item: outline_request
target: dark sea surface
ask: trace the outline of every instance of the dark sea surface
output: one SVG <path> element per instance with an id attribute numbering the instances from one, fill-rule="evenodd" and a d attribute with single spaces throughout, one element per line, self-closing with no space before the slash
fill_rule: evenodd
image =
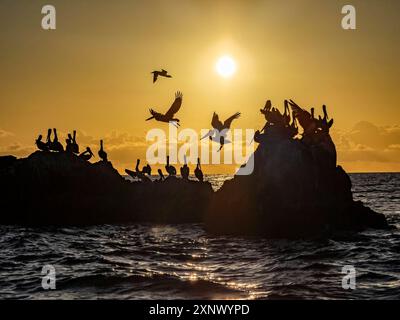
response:
<path id="1" fill-rule="evenodd" d="M 11 226 L 0 226 L 0 299 L 210 299 L 400 299 L 400 230 L 383 231 L 369 230 L 358 234 L 338 236 L 334 239 L 306 241 L 271 240 L 231 237 L 218 237 L 207 235 L 200 224 L 159 226 L 153 225 L 114 226 L 109 225 L 81 228 L 35 229 Z M 362 201 L 375 210 L 386 215 L 390 223 L 400 228 L 400 174 L 352 174 L 354 197 Z M 45 264 L 54 266 L 56 273 L 56 290 L 46 290 L 42 288 L 42 269 Z M 356 288 L 351 290 L 342 289 L 342 268 L 346 265 L 354 266 L 356 273 Z M 207 176 L 216 189 L 228 176 Z"/>

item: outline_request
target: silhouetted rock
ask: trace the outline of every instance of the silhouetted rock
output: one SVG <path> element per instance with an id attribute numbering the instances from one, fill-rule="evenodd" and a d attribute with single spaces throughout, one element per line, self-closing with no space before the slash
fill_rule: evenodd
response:
<path id="1" fill-rule="evenodd" d="M 324 144 L 308 144 L 301 140 L 295 139 L 289 139 L 285 136 L 281 136 L 277 130 L 272 129 L 259 138 L 260 143 L 254 154 L 254 173 L 246 176 L 236 175 L 232 180 L 225 182 L 222 188 L 216 192 L 206 218 L 206 228 L 213 233 L 258 235 L 266 237 L 287 238 L 317 236 L 337 231 L 346 230 L 358 231 L 367 228 L 388 228 L 384 214 L 377 213 L 366 207 L 360 202 L 353 201 L 351 189 L 351 181 L 348 175 L 340 166 L 336 166 L 336 153 L 329 137 L 323 141 Z M 327 139 L 329 148 L 325 148 Z"/>
<path id="2" fill-rule="evenodd" d="M 0 218 L 1 224 L 48 225 L 86 225 L 91 224 L 147 222 L 166 223 L 199 222 L 203 220 L 204 211 L 213 192 L 210 183 L 199 183 L 177 179 L 173 181 L 169 179 L 162 183 L 141 183 L 128 181 L 118 173 L 109 161 L 102 161 L 92 164 L 71 153 L 61 152 L 44 152 L 38 151 L 23 159 L 8 158 L 0 157 L 0 184 L 2 211 Z"/>
<path id="3" fill-rule="evenodd" d="M 336 153 L 329 139 L 323 139 L 324 146 L 282 136 L 281 131 L 270 128 L 268 133 L 258 137 L 259 145 L 254 154 L 254 172 L 247 176 L 236 176 L 215 193 L 208 182 L 193 181 L 170 176 L 161 182 L 156 181 L 134 182 L 128 181 L 117 172 L 109 161 L 102 161 L 92 164 L 71 153 L 38 151 L 23 159 L 12 157 L 0 157 L 0 184 L 2 211 L 0 224 L 45 225 L 81 225 L 147 222 L 164 223 L 205 222 L 207 231 L 223 234 L 239 234 L 286 238 L 317 236 L 343 230 L 358 231 L 367 228 L 388 228 L 385 217 L 364 206 L 361 202 L 353 201 L 350 178 L 340 166 L 336 166 Z"/>

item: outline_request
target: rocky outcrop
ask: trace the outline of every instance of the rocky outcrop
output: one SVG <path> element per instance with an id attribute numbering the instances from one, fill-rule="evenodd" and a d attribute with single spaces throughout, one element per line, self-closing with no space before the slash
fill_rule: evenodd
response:
<path id="1" fill-rule="evenodd" d="M 0 157 L 0 186 L 2 209 L 0 217 L 1 224 L 48 225 L 78 225 L 146 222 L 167 223 L 198 222 L 203 220 L 204 212 L 208 205 L 213 192 L 210 184 L 184 180 L 171 177 L 161 183 L 156 182 L 144 183 L 128 181 L 115 170 L 110 162 L 103 161 L 92 164 L 74 155 L 63 152 L 45 152 L 37 151 L 26 158 L 20 159 Z"/>
<path id="2" fill-rule="evenodd" d="M 275 238 L 310 237 L 345 230 L 359 231 L 368 228 L 388 228 L 384 215 L 377 213 L 366 207 L 360 202 L 353 201 L 351 189 L 351 180 L 342 167 L 336 165 L 336 152 L 329 136 L 324 139 L 322 144 L 314 144 L 298 139 L 289 139 L 272 128 L 265 133 L 258 136 L 259 145 L 254 154 L 254 172 L 250 175 L 236 175 L 232 180 L 225 182 L 222 188 L 217 191 L 212 201 L 206 217 L 206 226 L 208 231 L 221 234 L 244 234 Z"/>

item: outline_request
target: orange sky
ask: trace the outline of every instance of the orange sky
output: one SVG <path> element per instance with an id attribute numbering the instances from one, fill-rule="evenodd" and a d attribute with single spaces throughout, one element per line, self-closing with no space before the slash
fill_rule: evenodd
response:
<path id="1" fill-rule="evenodd" d="M 335 121 L 332 133 L 338 149 L 338 161 L 347 171 L 400 171 L 400 131 L 399 110 L 400 42 L 399 1 L 379 0 L 350 1 L 357 9 L 357 30 L 346 31 L 341 28 L 341 7 L 349 1 L 294 0 L 290 1 L 251 0 L 247 1 L 190 0 L 128 1 L 49 1 L 57 9 L 57 30 L 44 32 L 40 26 L 42 1 L 28 0 L 2 0 L 0 4 L 0 70 L 1 84 L 0 107 L 0 154 L 27 155 L 34 150 L 34 140 L 39 133 L 45 134 L 47 128 L 57 127 L 63 142 L 65 133 L 77 129 L 80 146 L 91 145 L 97 151 L 95 143 L 103 137 L 111 160 L 120 171 L 134 165 L 136 158 L 144 158 L 147 145 L 144 139 L 148 129 L 167 127 L 153 122 L 145 122 L 149 106 L 164 111 L 171 105 L 175 91 L 180 90 L 184 95 L 182 108 L 179 112 L 182 128 L 209 128 L 213 110 L 224 119 L 238 110 L 243 116 L 232 125 L 236 128 L 262 128 L 263 119 L 258 110 L 270 99 L 281 108 L 283 99 L 292 98 L 302 106 L 315 106 L 318 111 L 324 102 Z M 221 78 L 215 71 L 215 60 L 226 53 L 234 58 L 238 67 L 237 73 L 230 79 Z M 168 69 L 173 77 L 153 84 L 150 72 L 160 67 Z M 224 172 L 226 167 L 207 168 L 211 172 Z"/>

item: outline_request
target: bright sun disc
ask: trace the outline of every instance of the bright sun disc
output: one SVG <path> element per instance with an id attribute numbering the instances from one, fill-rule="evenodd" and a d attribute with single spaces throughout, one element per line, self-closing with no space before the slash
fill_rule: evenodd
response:
<path id="1" fill-rule="evenodd" d="M 224 56 L 219 58 L 216 64 L 216 69 L 219 75 L 226 78 L 232 76 L 236 71 L 236 66 L 235 62 L 231 57 L 227 56 Z"/>

